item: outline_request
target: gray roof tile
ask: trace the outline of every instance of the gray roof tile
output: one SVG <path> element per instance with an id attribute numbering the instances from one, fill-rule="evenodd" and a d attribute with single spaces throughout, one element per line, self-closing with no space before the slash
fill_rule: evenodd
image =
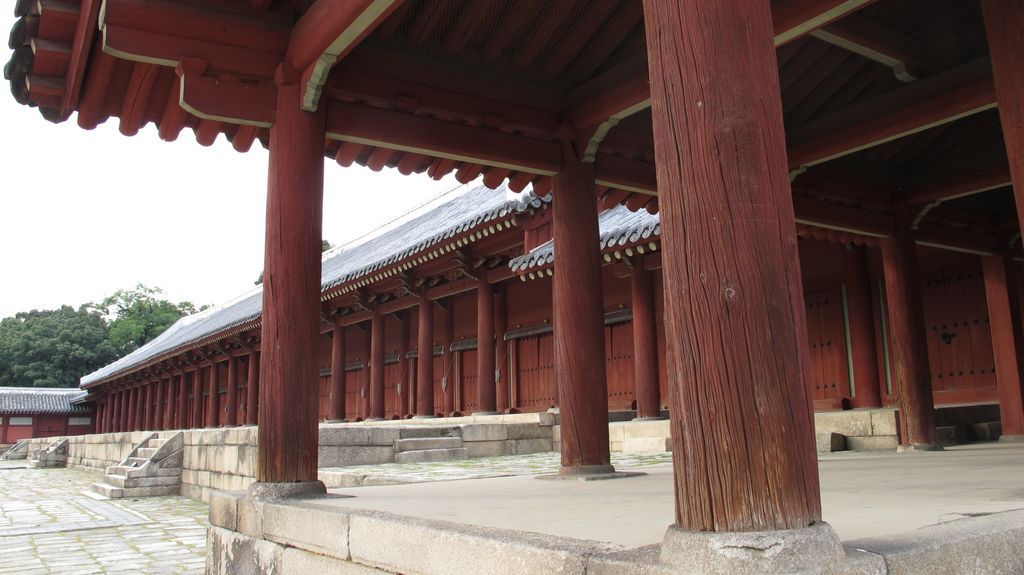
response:
<path id="1" fill-rule="evenodd" d="M 71 415 L 88 415 L 93 410 L 87 405 L 71 403 L 85 396 L 86 392 L 76 389 L 52 388 L 30 388 L 0 387 L 0 415 L 64 414 Z"/>

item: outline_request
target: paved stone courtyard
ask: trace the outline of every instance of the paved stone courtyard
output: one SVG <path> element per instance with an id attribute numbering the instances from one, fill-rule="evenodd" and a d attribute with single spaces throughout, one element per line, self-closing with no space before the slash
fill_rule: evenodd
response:
<path id="1" fill-rule="evenodd" d="M 204 570 L 207 520 L 207 505 L 181 497 L 160 497 L 141 499 L 107 500 L 94 498 L 87 488 L 98 478 L 90 473 L 66 469 L 24 469 L 24 462 L 0 462 L 0 575 L 127 573 L 152 574 L 201 574 Z"/>

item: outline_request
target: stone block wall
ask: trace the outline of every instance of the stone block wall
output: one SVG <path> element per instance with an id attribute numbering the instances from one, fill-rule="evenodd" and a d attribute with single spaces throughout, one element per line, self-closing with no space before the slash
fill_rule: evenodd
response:
<path id="1" fill-rule="evenodd" d="M 820 434 L 833 433 L 845 436 L 847 449 L 857 451 L 876 451 L 895 450 L 898 445 L 897 417 L 895 409 L 872 409 L 815 413 L 815 431 Z"/>
<path id="2" fill-rule="evenodd" d="M 254 425 L 243 427 L 186 431 L 183 435 L 183 465 L 181 481 L 181 495 L 206 502 L 213 490 L 245 490 L 255 479 L 257 456 L 257 429 Z"/>

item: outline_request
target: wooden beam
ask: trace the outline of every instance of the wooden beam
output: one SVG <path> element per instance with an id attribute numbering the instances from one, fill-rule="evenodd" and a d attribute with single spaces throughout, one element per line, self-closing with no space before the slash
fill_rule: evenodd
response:
<path id="1" fill-rule="evenodd" d="M 210 120 L 255 127 L 270 127 L 273 123 L 276 98 L 276 88 L 268 83 L 255 83 L 226 80 L 197 74 L 182 73 L 180 77 L 180 89 L 179 104 L 181 108 L 203 120 Z"/>
<path id="2" fill-rule="evenodd" d="M 783 0 L 772 6 L 772 16 L 776 46 L 784 45 L 808 34 L 830 23 L 845 17 L 874 2 L 874 0 Z"/>
<path id="3" fill-rule="evenodd" d="M 934 203 L 938 203 L 1012 185 L 1009 163 L 1004 163 L 980 170 L 944 178 L 938 181 L 921 184 L 907 189 L 899 193 L 898 205 L 905 206 L 919 206 Z"/>
<path id="4" fill-rule="evenodd" d="M 894 230 L 892 217 L 886 213 L 869 211 L 854 207 L 836 203 L 826 202 L 802 196 L 795 196 L 793 200 L 796 222 L 817 227 L 875 237 L 888 237 L 892 235 Z"/>
<path id="5" fill-rule="evenodd" d="M 912 40 L 897 32 L 863 16 L 857 14 L 853 14 L 841 20 L 809 34 L 820 40 L 871 60 L 892 68 L 896 78 L 904 82 L 911 82 L 917 79 L 913 72 L 921 67 L 921 58 L 906 46 Z"/>
<path id="6" fill-rule="evenodd" d="M 77 107 L 79 98 L 84 80 L 84 73 L 89 54 L 93 44 L 93 38 L 97 28 L 94 24 L 97 20 L 102 0 L 82 0 L 79 18 L 77 23 L 66 75 L 66 90 L 62 100 L 61 107 L 62 115 L 67 115 Z"/>
<path id="7" fill-rule="evenodd" d="M 862 106 L 873 108 L 872 114 L 853 114 L 848 110 L 840 111 L 833 116 L 814 123 L 819 136 L 799 141 L 789 146 L 788 158 L 791 169 L 816 165 L 990 109 L 995 107 L 995 92 L 991 77 L 984 77 L 939 93 L 930 92 L 932 79 L 920 81 L 880 97 L 877 102 L 867 102 Z M 927 83 L 930 85 L 924 90 L 918 89 Z M 907 94 L 915 97 L 906 99 Z"/>
<path id="8" fill-rule="evenodd" d="M 560 148 L 557 143 L 463 124 L 459 124 L 424 116 L 337 101 L 331 101 L 327 111 L 327 135 L 329 139 L 410 152 L 456 161 L 475 163 L 544 175 L 552 175 L 559 171 L 561 164 Z"/>
<path id="9" fill-rule="evenodd" d="M 302 109 L 309 111 L 317 108 L 322 90 L 327 77 L 335 63 L 344 57 L 394 11 L 401 4 L 401 0 L 352 0 L 344 2 L 333 0 L 318 0 L 303 15 L 292 31 L 284 60 L 293 69 L 302 73 L 302 90 L 301 105 Z"/>

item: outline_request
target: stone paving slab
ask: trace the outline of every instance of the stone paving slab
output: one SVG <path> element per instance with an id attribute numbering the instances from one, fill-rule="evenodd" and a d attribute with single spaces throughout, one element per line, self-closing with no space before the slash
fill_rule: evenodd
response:
<path id="1" fill-rule="evenodd" d="M 0 467 L 0 574 L 76 574 L 125 573 L 184 575 L 198 575 L 204 572 L 208 507 L 204 504 L 181 497 L 162 497 L 114 500 L 98 499 L 87 490 L 97 477 L 87 472 L 65 469 L 27 469 L 12 462 L 3 462 Z"/>
<path id="2" fill-rule="evenodd" d="M 342 487 L 368 485 L 392 485 L 396 484 L 500 477 L 557 473 L 560 463 L 560 454 L 555 452 L 543 452 L 532 454 L 468 459 L 464 460 L 402 464 L 396 463 L 356 466 L 320 468 L 321 479 L 330 487 Z M 611 463 L 618 469 L 635 469 L 672 462 L 671 452 L 630 454 L 611 453 Z"/>

